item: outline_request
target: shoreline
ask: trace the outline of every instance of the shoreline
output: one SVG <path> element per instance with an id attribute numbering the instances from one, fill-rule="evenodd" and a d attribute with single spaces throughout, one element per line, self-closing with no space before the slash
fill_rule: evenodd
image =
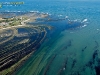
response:
<path id="1" fill-rule="evenodd" d="M 27 25 L 23 22 L 29 22 L 31 20 L 29 19 L 26 20 L 21 22 L 22 25 L 11 26 L 3 28 L 0 29 L 1 30 L 3 30 L 13 28 L 24 26 L 25 26 Z"/>
<path id="2" fill-rule="evenodd" d="M 17 18 L 18 19 L 23 17 L 23 18 L 28 18 L 26 20 L 21 21 L 20 25 L 15 25 L 15 26 L 1 27 L 0 30 L 9 29 L 14 27 L 21 27 L 21 26 L 25 26 L 28 25 L 26 24 L 27 22 L 35 22 L 37 18 L 44 18 L 48 16 L 48 14 L 43 14 L 41 13 L 41 14 L 37 15 L 38 13 L 28 13 L 28 14 L 24 14 L 24 15 L 16 16 L 15 18 Z M 5 20 L 3 18 L 0 18 L 0 19 L 2 21 L 2 20 Z M 5 22 L 6 23 L 6 22 Z M 25 22 L 26 22 L 26 23 Z M 1 25 L 0 26 L 1 26 Z"/>
<path id="3" fill-rule="evenodd" d="M 10 26 L 0 29 L 0 30 L 3 33 L 4 32 L 4 29 L 6 31 L 6 30 L 13 30 L 13 33 L 11 33 L 13 35 L 10 38 L 8 38 L 6 40 L 4 40 L 1 42 L 1 46 L 4 43 L 5 44 L 7 42 L 11 40 L 14 38 L 14 36 L 16 36 L 16 35 L 18 31 L 16 31 L 17 30 L 17 28 L 24 27 L 25 26 L 34 29 L 32 31 L 35 29 L 36 30 L 38 35 L 36 35 L 38 37 L 36 38 L 37 39 L 32 41 L 32 43 L 26 45 L 24 48 L 22 47 L 20 48 L 20 45 L 17 46 L 21 49 L 17 50 L 15 48 L 16 48 L 17 44 L 15 43 L 15 47 L 14 50 L 16 50 L 16 51 L 13 52 L 10 52 L 10 51 L 12 51 L 12 50 L 10 50 L 10 49 L 14 48 L 12 46 L 9 46 L 7 45 L 8 47 L 7 48 L 8 48 L 7 50 L 9 49 L 10 51 L 9 52 L 6 52 L 6 50 L 5 50 L 5 46 L 4 46 L 4 51 L 5 51 L 5 53 L 4 54 L 2 53 L 1 54 L 3 54 L 3 56 L 1 56 L 1 58 L 0 58 L 0 63 L 2 64 L 0 65 L 0 70 L 1 70 L 0 75 L 10 75 L 15 72 L 21 65 L 24 64 L 24 63 L 36 50 L 43 41 L 45 39 L 47 32 L 45 28 L 45 27 L 48 28 L 49 30 L 51 30 L 51 27 L 50 26 L 42 25 L 40 27 L 39 25 L 36 25 L 34 26 L 34 25 L 33 26 L 27 24 L 27 22 L 32 22 L 35 21 L 37 18 L 45 18 L 47 15 L 42 15 L 42 14 L 40 14 L 41 16 L 39 17 L 39 15 L 37 17 L 36 16 L 34 17 L 34 15 L 33 14 L 30 14 L 31 15 L 31 17 L 27 15 L 22 15 L 22 18 L 24 16 L 24 17 L 27 17 L 28 18 L 22 21 L 21 23 L 21 25 Z M 31 49 L 28 47 L 35 46 Z M 44 32 L 44 35 L 42 36 L 42 32 Z M 29 51 L 26 51 L 27 48 L 29 49 Z M 9 63 L 13 63 L 11 66 Z M 18 16 L 18 18 L 16 17 L 18 19 L 19 17 L 21 17 L 21 16 Z M 7 55 L 5 53 L 9 53 Z M 16 55 L 20 55 L 18 57 Z M 29 35 L 30 35 L 30 32 L 29 32 Z M 5 37 L 2 37 L 2 38 L 5 38 Z M 11 48 L 8 48 L 8 47 L 11 47 Z M 2 52 L 2 49 L 1 49 L 1 52 Z M 7 67 L 7 66 L 10 66 L 10 67 Z M 31 38 L 30 40 L 32 40 Z M 26 52 L 26 54 L 24 54 Z M 14 58 L 13 56 L 15 56 Z M 14 61 L 15 59 L 16 61 Z M 14 41 L 17 42 L 17 41 Z M 21 45 L 24 46 L 22 45 L 23 43 Z M 14 64 L 13 61 L 14 61 Z M 29 38 L 29 36 L 28 37 Z M 28 43 L 26 42 L 26 43 Z M 6 61 L 8 61 L 6 62 Z M 28 16 L 28 17 L 27 16 Z M 35 33 L 36 34 L 36 33 Z M 31 34 L 32 35 L 32 34 Z M 10 44 L 10 43 L 9 43 Z M 12 44 L 11 44 L 12 45 Z M 14 45 L 14 44 L 13 45 Z"/>

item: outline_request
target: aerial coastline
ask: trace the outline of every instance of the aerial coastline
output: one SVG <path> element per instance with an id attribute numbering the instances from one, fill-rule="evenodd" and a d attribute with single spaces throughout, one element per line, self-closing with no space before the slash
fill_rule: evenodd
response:
<path id="1" fill-rule="evenodd" d="M 91 0 L 93 1 L 87 0 L 80 0 L 82 1 L 76 0 L 27 0 L 23 0 L 23 2 L 19 3 L 18 2 L 20 0 L 15 1 L 9 0 L 1 0 L 0 3 L 0 55 L 0 75 L 100 75 L 100 22 L 99 24 L 100 16 L 99 18 L 100 12 L 100 1 L 98 0 Z"/>
<path id="2" fill-rule="evenodd" d="M 0 31 L 1 36 L 0 37 L 1 37 L 0 40 L 0 44 L 2 47 L 1 46 L 0 57 L 0 75 L 10 75 L 22 64 L 23 64 L 24 61 L 30 57 L 43 41 L 45 38 L 47 34 L 47 29 L 51 30 L 52 28 L 51 26 L 45 25 L 31 25 L 27 24 L 29 23 L 37 21 L 35 20 L 39 18 L 44 18 L 48 16 L 47 14 L 38 14 L 37 16 L 37 13 L 30 13 L 26 14 L 18 16 L 17 15 L 13 17 L 9 18 L 5 18 L 1 17 L 0 20 L 0 29 L 1 33 Z M 21 29 L 26 31 L 22 33 L 18 30 Z M 8 45 L 8 47 L 6 47 L 6 43 L 8 44 L 12 44 L 14 43 L 14 45 L 10 46 L 12 45 Z M 37 37 L 34 40 L 30 38 L 33 37 Z M 26 47 L 22 46 L 22 47 L 19 45 L 26 45 Z M 19 42 L 19 38 L 20 38 L 23 37 L 21 41 L 21 38 Z M 11 42 L 13 43 L 11 43 L 9 42 L 14 41 L 17 43 Z M 16 50 L 17 48 L 18 47 L 21 49 Z M 17 40 L 14 40 L 14 38 L 17 38 Z M 6 50 L 9 50 L 10 48 L 10 52 Z M 29 43 L 28 44 L 28 45 L 25 44 Z M 4 47 L 4 51 L 3 49 Z M 13 51 L 14 49 L 14 53 Z M 29 50 L 26 50 L 27 49 Z M 17 55 L 19 56 L 16 56 Z"/>
<path id="3" fill-rule="evenodd" d="M 13 27 L 25 26 L 27 24 L 25 23 L 31 22 L 35 22 L 37 18 L 44 18 L 48 16 L 48 14 L 43 14 L 35 15 L 38 13 L 31 13 L 23 15 L 10 18 L 0 18 L 0 30 L 3 29 L 7 29 Z"/>

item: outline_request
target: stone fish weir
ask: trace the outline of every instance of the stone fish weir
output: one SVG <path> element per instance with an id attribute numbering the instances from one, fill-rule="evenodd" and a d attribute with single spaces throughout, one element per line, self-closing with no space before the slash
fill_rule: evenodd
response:
<path id="1" fill-rule="evenodd" d="M 0 43 L 0 72 L 1 70 L 0 74 L 2 75 L 4 74 L 11 75 L 16 69 L 17 68 L 32 54 L 33 54 L 33 52 L 37 51 L 39 47 L 40 47 L 43 42 L 43 41 L 47 40 L 48 36 L 46 36 L 51 34 L 51 33 L 56 31 L 57 30 L 58 32 L 64 30 L 74 30 L 78 28 L 81 28 L 87 23 L 78 21 L 70 20 L 67 18 L 60 18 L 52 16 L 45 14 L 29 12 L 25 13 L 20 13 L 22 12 L 18 13 L 19 12 L 15 13 L 11 12 L 13 13 L 8 12 L 10 13 L 2 13 L 1 16 L 5 18 L 10 18 L 23 15 L 27 17 L 27 13 L 29 15 L 31 15 L 27 18 L 29 18 L 32 20 L 28 22 L 27 22 L 25 26 L 17 27 L 13 27 L 9 29 L 3 30 L 2 29 L 2 33 L 0 33 L 1 34 L 9 35 L 8 34 L 10 35 L 8 36 L 2 36 L 2 38 L 0 38 L 1 43 L 3 41 L 4 41 L 1 45 Z M 56 56 L 55 54 L 53 58 L 51 61 L 52 62 Z M 68 45 L 68 48 L 71 44 L 71 40 Z M 58 25 L 57 27 L 55 24 L 56 22 Z M 3 16 L 2 14 L 7 14 Z M 6 40 L 4 39 L 9 39 L 6 41 L 5 41 Z M 60 28 L 61 23 L 62 25 Z M 11 15 L 10 17 L 8 16 Z M 9 34 L 8 32 L 9 30 Z M 34 20 L 36 21 L 33 21 Z M 54 30 L 51 30 L 52 29 Z M 45 73 L 46 75 L 46 72 Z"/>
<path id="2" fill-rule="evenodd" d="M 4 27 L 0 29 L 0 75 L 11 75 L 13 71 L 15 71 L 17 67 L 21 65 L 33 52 L 35 52 L 41 44 L 45 39 L 47 34 L 47 29 L 48 31 L 52 29 L 52 27 L 51 26 L 43 25 L 44 24 L 38 25 L 30 25 L 26 24 L 26 21 L 21 24 L 23 25 L 17 25 L 17 24 L 14 26 L 10 26 L 9 23 L 13 21 L 13 19 L 10 21 L 9 19 L 14 17 L 15 20 L 24 17 L 24 19 L 23 20 L 27 18 L 27 19 L 31 19 L 27 22 L 35 21 L 35 19 L 40 18 L 44 18 L 48 15 L 44 14 L 30 12 L 24 13 L 22 12 L 18 13 L 10 12 L 12 13 L 8 12 L 9 13 L 5 12 L 5 13 L 4 12 L 0 14 L 3 19 L 4 17 L 4 20 L 1 20 L 1 25 L 3 21 L 8 24 L 7 27 L 5 26 L 1 26 Z M 5 15 L 3 15 L 4 13 Z M 7 23 L 6 21 L 7 19 Z"/>

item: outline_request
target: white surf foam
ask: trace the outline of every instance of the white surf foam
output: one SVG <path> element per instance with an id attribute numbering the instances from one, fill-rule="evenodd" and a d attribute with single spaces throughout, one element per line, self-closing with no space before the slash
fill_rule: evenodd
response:
<path id="1" fill-rule="evenodd" d="M 88 25 L 84 25 L 81 27 L 86 27 Z"/>
<path id="2" fill-rule="evenodd" d="M 68 18 L 68 16 L 65 16 L 65 18 Z"/>
<path id="3" fill-rule="evenodd" d="M 85 19 L 81 22 L 87 22 L 88 19 Z"/>

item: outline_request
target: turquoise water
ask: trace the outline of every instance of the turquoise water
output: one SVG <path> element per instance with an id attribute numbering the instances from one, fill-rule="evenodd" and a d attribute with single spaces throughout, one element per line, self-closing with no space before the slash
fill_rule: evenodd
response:
<path id="1" fill-rule="evenodd" d="M 78 20 L 80 22 L 86 21 L 86 24 L 81 27 L 73 29 L 66 28 L 66 24 L 67 24 L 66 20 L 62 21 L 45 22 L 45 24 L 48 24 L 54 26 L 54 29 L 50 32 L 48 34 L 45 41 L 43 43 L 37 51 L 15 72 L 15 75 L 100 75 L 100 34 L 100 22 L 99 24 L 100 16 L 100 2 L 98 1 L 57 1 L 38 1 L 34 0 L 36 1 L 25 1 L 25 4 L 21 6 L 4 6 L 2 7 L 4 8 L 0 9 L 1 13 L 3 11 L 36 11 L 42 13 L 47 13 L 51 15 L 55 16 L 58 18 L 65 18 L 67 15 L 69 20 L 73 20 L 74 21 Z"/>

